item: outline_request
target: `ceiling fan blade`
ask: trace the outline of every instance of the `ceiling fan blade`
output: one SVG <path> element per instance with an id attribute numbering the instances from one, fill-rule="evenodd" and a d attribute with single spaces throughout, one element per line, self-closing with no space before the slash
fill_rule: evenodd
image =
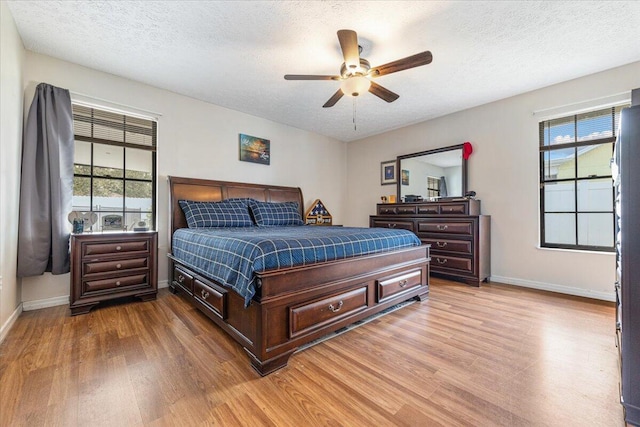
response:
<path id="1" fill-rule="evenodd" d="M 369 73 L 370 77 L 376 77 L 424 65 L 431 63 L 433 58 L 430 51 L 426 51 L 376 67 L 372 67 Z"/>
<path id="2" fill-rule="evenodd" d="M 369 92 L 389 103 L 394 101 L 399 98 L 399 95 L 393 92 L 374 82 L 371 82 L 371 85 L 369 89 Z"/>
<path id="3" fill-rule="evenodd" d="M 337 33 L 341 48 L 344 58 L 347 69 L 359 67 L 360 64 L 359 49 L 356 31 L 348 30 L 339 30 Z"/>
<path id="4" fill-rule="evenodd" d="M 339 80 L 341 76 L 319 75 L 296 75 L 288 74 L 284 76 L 285 81 L 286 80 Z"/>
<path id="5" fill-rule="evenodd" d="M 343 95 L 342 89 L 338 89 L 338 91 L 334 93 L 334 94 L 323 106 L 323 108 L 326 108 L 334 106 L 337 102 L 337 101 L 341 99 Z"/>

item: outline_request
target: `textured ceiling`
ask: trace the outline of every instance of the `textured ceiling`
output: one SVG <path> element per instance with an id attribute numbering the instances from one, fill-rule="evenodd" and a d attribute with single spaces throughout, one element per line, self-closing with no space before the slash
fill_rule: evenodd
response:
<path id="1" fill-rule="evenodd" d="M 574 1 L 426 1 L 422 2 L 396 1 L 349 2 L 317 1 L 22 1 L 7 2 L 27 49 L 281 123 L 347 141 L 351 141 L 535 89 L 640 60 L 640 2 Z M 401 95 L 397 101 L 389 104 L 368 93 L 357 98 L 357 130 L 352 126 L 353 98 L 344 97 L 332 108 L 321 107 L 340 86 L 336 81 L 284 81 L 283 74 L 338 74 L 342 59 L 336 32 L 339 28 L 356 30 L 364 57 L 376 66 L 429 49 L 434 54 L 432 64 L 377 78 L 376 82 Z"/>

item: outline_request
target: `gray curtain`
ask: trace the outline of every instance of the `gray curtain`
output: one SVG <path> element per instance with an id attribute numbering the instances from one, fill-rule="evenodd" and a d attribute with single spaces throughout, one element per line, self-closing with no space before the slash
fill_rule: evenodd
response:
<path id="1" fill-rule="evenodd" d="M 439 193 L 440 197 L 448 197 L 447 187 L 445 177 L 443 176 L 441 176 L 439 182 Z"/>
<path id="2" fill-rule="evenodd" d="M 73 125 L 70 94 L 68 90 L 41 83 L 37 87 L 28 115 L 23 141 L 18 240 L 18 257 L 17 276 L 22 277 L 40 275 L 47 271 L 57 275 L 69 272 L 69 225 L 67 217 L 72 207 L 74 142 Z"/>

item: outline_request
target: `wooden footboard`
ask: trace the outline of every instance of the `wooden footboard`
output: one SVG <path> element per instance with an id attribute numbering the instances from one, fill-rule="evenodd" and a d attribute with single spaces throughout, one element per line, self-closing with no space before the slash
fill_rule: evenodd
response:
<path id="1" fill-rule="evenodd" d="M 408 299 L 425 299 L 429 291 L 429 246 L 422 246 L 300 267 L 289 268 L 258 274 L 259 287 L 249 307 L 244 308 L 244 298 L 232 290 L 193 271 L 169 254 L 169 266 L 170 288 L 175 292 L 179 292 L 245 348 L 253 366 L 262 376 L 286 366 L 289 358 L 300 346 Z M 302 194 L 299 188 L 260 185 L 175 177 L 169 177 L 171 212 L 171 237 L 176 229 L 186 227 L 186 221 L 178 200 L 217 201 L 237 197 L 248 197 L 263 201 L 298 201 L 301 213 L 304 208 Z"/>
<path id="2" fill-rule="evenodd" d="M 236 293 L 192 271 L 174 259 L 171 286 L 174 292 L 180 291 L 188 300 L 228 333 L 245 348 L 250 358 L 252 366 L 263 376 L 287 365 L 289 358 L 300 346 L 408 299 L 415 298 L 422 300 L 428 296 L 429 261 L 428 246 L 422 246 L 386 253 L 359 257 L 351 259 L 271 272 L 259 275 L 261 286 L 249 307 L 244 308 L 244 300 Z M 292 280 L 300 286 L 291 286 Z M 281 289 L 289 289 L 282 292 L 273 292 Z"/>

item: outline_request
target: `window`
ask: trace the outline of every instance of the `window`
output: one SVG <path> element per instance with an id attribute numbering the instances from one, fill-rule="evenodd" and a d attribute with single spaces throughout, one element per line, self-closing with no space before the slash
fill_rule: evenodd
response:
<path id="1" fill-rule="evenodd" d="M 427 179 L 427 197 L 431 198 L 432 197 L 439 197 L 440 195 L 440 179 L 435 177 L 428 176 Z"/>
<path id="2" fill-rule="evenodd" d="M 155 228 L 156 194 L 156 157 L 157 123 L 153 120 L 130 116 L 79 105 L 73 103 L 73 111 L 75 142 L 74 171 L 73 210 L 84 213 L 92 212 L 93 222 L 85 221 L 85 230 L 101 231 L 106 230 L 131 230 L 140 221 L 145 221 L 150 230 Z"/>
<path id="3" fill-rule="evenodd" d="M 614 251 L 614 196 L 612 182 L 611 164 L 615 139 L 621 109 L 627 106 L 619 106 L 546 121 L 539 123 L 540 139 L 540 194 L 541 224 L 540 239 L 542 247 L 603 251 Z"/>

